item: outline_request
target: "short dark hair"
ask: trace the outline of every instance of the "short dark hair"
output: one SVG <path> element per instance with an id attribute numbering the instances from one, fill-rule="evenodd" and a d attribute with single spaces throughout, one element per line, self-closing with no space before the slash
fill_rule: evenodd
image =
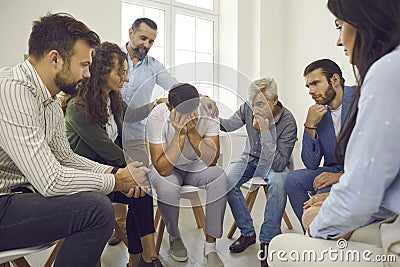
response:
<path id="1" fill-rule="evenodd" d="M 199 103 L 199 94 L 197 90 L 194 86 L 187 83 L 181 83 L 176 85 L 169 91 L 168 98 L 169 103 L 174 109 L 180 113 L 185 114 L 189 113 L 193 111 L 198 107 Z"/>
<path id="2" fill-rule="evenodd" d="M 322 72 L 326 78 L 329 84 L 330 84 L 330 79 L 335 73 L 339 75 L 340 77 L 340 82 L 343 88 L 344 86 L 345 80 L 342 76 L 342 72 L 339 66 L 333 61 L 329 59 L 321 59 L 313 62 L 308 65 L 305 69 L 303 75 L 304 77 L 312 72 L 317 69 L 321 69 Z"/>
<path id="3" fill-rule="evenodd" d="M 73 47 L 77 40 L 84 40 L 93 48 L 100 44 L 100 38 L 95 32 L 91 30 L 82 22 L 75 19 L 71 15 L 61 14 L 48 14 L 33 22 L 32 30 L 29 39 L 29 55 L 37 59 L 41 58 L 48 52 L 52 50 L 57 50 L 62 58 L 68 62 L 73 52 Z"/>
<path id="4" fill-rule="evenodd" d="M 152 20 L 148 18 L 139 18 L 135 20 L 131 28 L 132 28 L 134 32 L 138 29 L 141 23 L 145 23 L 147 25 L 152 29 L 157 30 L 157 24 Z"/>

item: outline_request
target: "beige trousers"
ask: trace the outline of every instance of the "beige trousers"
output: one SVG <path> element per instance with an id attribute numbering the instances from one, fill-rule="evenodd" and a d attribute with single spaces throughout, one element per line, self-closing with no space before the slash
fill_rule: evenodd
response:
<path id="1" fill-rule="evenodd" d="M 360 228 L 354 231 L 349 241 L 342 240 L 338 241 L 334 240 L 327 240 L 312 238 L 299 234 L 289 233 L 276 236 L 270 243 L 269 248 L 268 262 L 271 267 L 290 266 L 369 266 L 396 267 L 400 266 L 400 217 L 393 217 L 385 221 L 371 224 L 365 227 Z"/>
<path id="2" fill-rule="evenodd" d="M 124 149 L 125 153 L 129 156 L 130 159 L 143 162 L 144 166 L 149 166 L 149 156 L 147 146 L 147 141 L 145 140 L 132 140 L 130 141 L 124 141 Z M 126 225 L 127 209 L 127 205 L 119 203 L 116 203 L 113 205 L 115 214 L 115 218 L 117 222 L 121 227 L 125 227 Z"/>
<path id="3" fill-rule="evenodd" d="M 146 140 L 140 139 L 142 140 L 130 140 L 124 141 L 123 145 L 124 151 L 129 157 L 129 160 L 133 160 L 143 162 L 144 166 L 149 166 L 149 158 L 148 143 Z"/>

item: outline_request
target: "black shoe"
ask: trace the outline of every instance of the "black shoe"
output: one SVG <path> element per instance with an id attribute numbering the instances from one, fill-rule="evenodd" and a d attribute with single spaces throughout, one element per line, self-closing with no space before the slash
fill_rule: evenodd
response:
<path id="1" fill-rule="evenodd" d="M 115 230 L 114 230 L 112 235 L 108 241 L 108 243 L 110 246 L 114 246 L 118 244 L 122 241 L 121 237 L 119 236 Z M 124 226 L 122 229 L 126 235 L 126 229 Z"/>
<path id="2" fill-rule="evenodd" d="M 163 266 L 160 260 L 157 258 L 151 262 L 149 263 L 145 262 L 142 256 L 141 255 L 138 265 L 138 267 L 163 267 Z"/>
<path id="3" fill-rule="evenodd" d="M 269 267 L 268 263 L 267 262 L 268 249 L 269 243 L 265 243 L 261 242 L 260 245 L 260 251 L 261 249 L 260 258 L 262 259 L 261 262 L 261 267 Z"/>
<path id="4" fill-rule="evenodd" d="M 256 234 L 255 234 L 251 236 L 246 236 L 242 235 L 235 241 L 231 244 L 229 248 L 230 252 L 235 253 L 240 253 L 247 249 L 247 247 L 255 243 L 256 241 Z"/>

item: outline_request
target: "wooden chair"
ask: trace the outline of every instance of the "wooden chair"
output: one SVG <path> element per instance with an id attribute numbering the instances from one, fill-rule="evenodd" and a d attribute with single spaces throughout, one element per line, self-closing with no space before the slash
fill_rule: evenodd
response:
<path id="1" fill-rule="evenodd" d="M 25 258 L 25 256 L 30 254 L 44 250 L 49 248 L 55 244 L 55 242 L 51 242 L 46 244 L 32 247 L 17 249 L 5 251 L 0 252 L 0 267 L 11 267 L 10 263 L 12 263 L 14 267 L 29 267 L 31 266 Z"/>
<path id="2" fill-rule="evenodd" d="M 55 247 L 49 256 L 47 260 L 44 265 L 44 267 L 51 267 L 55 260 L 59 250 L 61 248 L 63 241 L 64 243 L 65 238 L 64 238 L 62 239 L 61 239 L 57 242 Z M 116 220 L 115 222 L 114 229 L 121 238 L 125 245 L 128 246 L 128 242 L 126 234 L 123 231 L 117 222 Z M 101 267 L 101 261 L 99 260 L 98 264 L 97 262 L 97 267 Z"/>
<path id="3" fill-rule="evenodd" d="M 205 221 L 205 215 L 201 203 L 198 193 L 201 189 L 193 186 L 187 185 L 182 185 L 180 193 L 182 198 L 189 199 L 191 204 L 194 215 L 198 228 L 202 228 L 205 236 L 206 236 Z M 161 216 L 158 207 L 155 215 L 154 226 L 157 230 L 156 247 L 157 254 L 159 254 L 160 249 L 164 231 L 165 229 L 165 224 Z"/>
<path id="4" fill-rule="evenodd" d="M 260 187 L 263 187 L 265 194 L 267 200 L 268 198 L 268 186 L 266 182 L 260 177 L 254 177 L 246 184 L 250 184 L 248 193 L 247 194 L 245 199 L 250 213 L 252 211 L 254 204 L 256 198 Z M 236 230 L 237 229 L 236 222 L 233 222 L 233 223 L 229 231 L 227 237 L 231 239 Z M 288 228 L 289 229 L 293 229 L 293 227 L 286 213 L 286 211 L 284 211 L 283 218 Z"/>

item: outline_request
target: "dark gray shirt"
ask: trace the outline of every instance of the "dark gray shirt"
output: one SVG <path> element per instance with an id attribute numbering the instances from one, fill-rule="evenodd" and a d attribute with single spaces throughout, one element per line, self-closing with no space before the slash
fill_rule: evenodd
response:
<path id="1" fill-rule="evenodd" d="M 291 112 L 278 101 L 278 105 L 282 108 L 282 113 L 276 122 L 270 124 L 270 130 L 260 134 L 253 128 L 253 111 L 249 103 L 245 101 L 239 108 L 230 118 L 226 119 L 220 118 L 220 130 L 227 132 L 235 131 L 245 125 L 248 136 L 246 142 L 246 146 L 243 154 L 247 156 L 249 162 L 255 159 L 260 159 L 259 164 L 262 162 L 269 164 L 275 172 L 282 172 L 289 164 L 290 157 L 297 139 L 297 127 L 295 119 Z"/>

